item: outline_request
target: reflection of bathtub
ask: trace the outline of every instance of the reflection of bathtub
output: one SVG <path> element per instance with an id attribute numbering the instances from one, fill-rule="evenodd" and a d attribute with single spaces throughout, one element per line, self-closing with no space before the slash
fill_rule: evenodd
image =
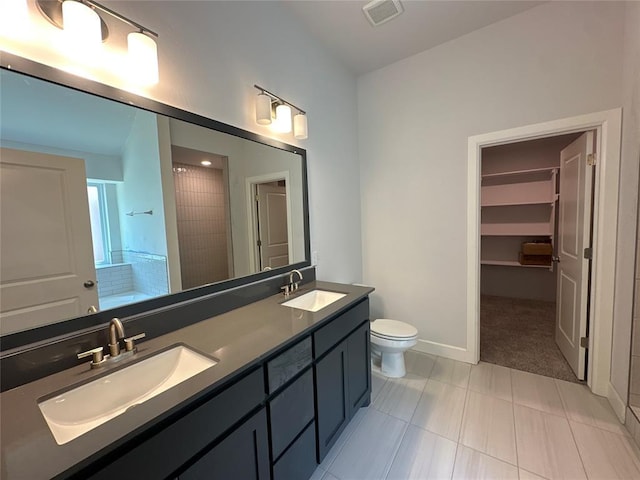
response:
<path id="1" fill-rule="evenodd" d="M 151 298 L 153 297 L 147 294 L 135 291 L 130 291 L 102 297 L 99 298 L 100 310 L 104 310 L 127 304 L 134 303 Z"/>

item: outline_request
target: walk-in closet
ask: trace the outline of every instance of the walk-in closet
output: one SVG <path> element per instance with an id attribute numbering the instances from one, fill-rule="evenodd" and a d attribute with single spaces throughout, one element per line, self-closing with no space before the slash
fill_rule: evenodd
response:
<path id="1" fill-rule="evenodd" d="M 573 357 L 566 338 L 574 338 L 571 322 L 584 312 L 568 306 L 570 301 L 587 302 L 579 293 L 581 282 L 574 282 L 571 273 L 561 273 L 559 245 L 564 242 L 563 254 L 571 256 L 589 242 L 589 234 L 581 235 L 591 227 L 576 221 L 589 213 L 583 210 L 582 199 L 590 200 L 591 178 L 586 161 L 592 159 L 595 146 L 594 133 L 575 133 L 489 147 L 482 150 L 481 177 L 481 266 L 480 359 L 487 362 L 574 382 L 580 381 L 575 372 L 584 370 L 584 364 Z M 588 151 L 575 156 L 573 148 L 584 148 L 588 143 Z M 565 176 L 561 182 L 561 171 L 564 167 Z M 569 315 L 573 319 L 562 322 Z"/>

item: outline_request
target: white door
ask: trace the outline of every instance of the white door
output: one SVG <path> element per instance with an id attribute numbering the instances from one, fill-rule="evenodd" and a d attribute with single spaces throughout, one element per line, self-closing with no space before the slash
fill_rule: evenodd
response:
<path id="1" fill-rule="evenodd" d="M 558 246 L 557 285 L 556 342 L 576 375 L 581 380 L 585 380 L 585 348 L 580 346 L 580 338 L 586 336 L 587 320 L 589 260 L 585 259 L 584 249 L 591 246 L 591 203 L 593 172 L 593 167 L 587 165 L 587 156 L 593 153 L 593 132 L 587 132 L 580 137 L 561 152 Z"/>
<path id="2" fill-rule="evenodd" d="M 289 264 L 287 212 L 286 190 L 285 186 L 278 186 L 271 183 L 257 185 L 258 217 L 258 243 L 260 255 L 260 269 L 281 267 Z"/>
<path id="3" fill-rule="evenodd" d="M 87 196 L 87 188 L 84 162 L 79 159 L 1 148 L 0 156 L 0 331 L 2 335 L 53 323 L 86 314 L 91 305 L 98 306 L 98 300 Z"/>

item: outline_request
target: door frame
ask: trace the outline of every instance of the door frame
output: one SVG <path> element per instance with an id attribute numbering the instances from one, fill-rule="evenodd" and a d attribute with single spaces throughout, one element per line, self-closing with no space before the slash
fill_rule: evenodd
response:
<path id="1" fill-rule="evenodd" d="M 480 227 L 481 148 L 486 147 L 590 130 L 596 130 L 597 163 L 594 178 L 596 192 L 593 207 L 594 233 L 592 243 L 594 253 L 591 273 L 589 358 L 587 373 L 587 384 L 594 393 L 611 398 L 613 389 L 610 385 L 611 347 L 613 324 L 614 290 L 617 232 L 622 108 L 609 110 L 482 134 L 468 137 L 467 230 L 467 345 L 466 358 L 473 363 L 478 363 L 480 352 Z"/>
<path id="2" fill-rule="evenodd" d="M 247 177 L 245 179 L 246 203 L 247 211 L 249 246 L 249 264 L 259 273 L 259 254 L 257 244 L 257 236 L 256 234 L 258 222 L 257 213 L 254 208 L 255 202 L 255 186 L 259 184 L 284 180 L 285 184 L 287 215 L 288 256 L 291 262 L 292 254 L 292 247 L 293 237 L 291 211 L 291 188 L 289 171 L 282 171 L 257 176 Z"/>

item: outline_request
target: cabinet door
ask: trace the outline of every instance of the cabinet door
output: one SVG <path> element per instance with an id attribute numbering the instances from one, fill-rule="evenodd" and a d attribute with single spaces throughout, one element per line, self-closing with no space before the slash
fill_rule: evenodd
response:
<path id="1" fill-rule="evenodd" d="M 370 322 L 366 322 L 349 336 L 347 340 L 347 344 L 348 360 L 347 364 L 348 370 L 347 376 L 349 407 L 349 418 L 353 417 L 358 409 L 363 406 L 369 405 L 370 401 L 371 387 L 370 333 Z"/>
<path id="2" fill-rule="evenodd" d="M 322 461 L 345 427 L 349 419 L 347 376 L 347 343 L 345 339 L 316 364 L 315 370 L 316 374 L 317 414 L 318 442 L 318 464 Z"/>
<path id="3" fill-rule="evenodd" d="M 235 478 L 246 480 L 268 480 L 270 476 L 267 427 L 266 414 L 263 408 L 179 476 L 179 480 L 225 480 Z"/>

